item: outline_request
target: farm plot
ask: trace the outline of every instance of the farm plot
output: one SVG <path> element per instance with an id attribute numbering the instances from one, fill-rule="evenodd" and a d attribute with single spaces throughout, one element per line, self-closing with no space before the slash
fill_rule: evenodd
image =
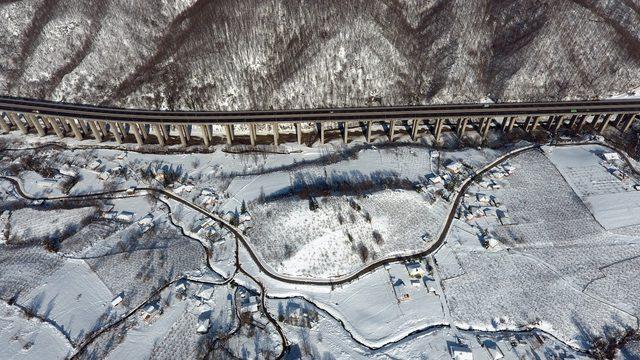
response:
<path id="1" fill-rule="evenodd" d="M 90 221 L 96 214 L 96 209 L 93 207 L 79 207 L 81 208 L 68 209 L 46 210 L 42 209 L 26 208 L 20 209 L 12 212 L 10 224 L 11 230 L 9 236 L 12 242 L 19 243 L 27 243 L 36 240 L 41 240 L 49 238 L 55 238 L 60 239 L 74 233 L 81 227 Z"/>
<path id="2" fill-rule="evenodd" d="M 581 198 L 598 222 L 606 229 L 613 229 L 640 224 L 640 192 L 632 187 L 638 183 L 630 174 L 624 174 L 623 168 L 625 164 L 620 160 L 614 160 L 606 161 L 603 154 L 615 156 L 613 151 L 600 145 L 586 145 L 582 146 L 560 147 L 548 148 L 547 155 L 551 161 L 557 168 L 572 188 Z"/>
<path id="3" fill-rule="evenodd" d="M 538 246 L 555 246 L 582 241 L 590 235 L 602 232 L 602 228 L 593 218 L 586 207 L 565 181 L 557 170 L 542 153 L 535 151 L 529 151 L 516 157 L 512 162 L 518 166 L 518 171 L 508 179 L 508 185 L 492 192 L 508 209 L 514 224 L 500 227 L 496 230 L 498 235 L 501 239 L 519 247 Z"/>
<path id="4" fill-rule="evenodd" d="M 0 245 L 0 264 L 2 264 L 2 271 L 0 271 L 0 297 L 4 300 L 15 298 L 27 292 L 42 283 L 46 277 L 53 273 L 64 265 L 65 261 L 57 255 L 45 251 L 43 247 L 39 245 L 35 246 L 19 246 Z"/>
<path id="5" fill-rule="evenodd" d="M 219 207 L 219 211 L 233 211 L 241 206 L 242 201 L 249 202 L 265 197 L 288 193 L 298 179 L 324 179 L 328 176 L 334 179 L 370 178 L 383 175 L 390 177 L 401 177 L 413 181 L 425 180 L 426 175 L 443 170 L 444 165 L 450 162 L 460 161 L 471 168 L 479 168 L 502 154 L 504 150 L 482 149 L 468 149 L 456 151 L 439 151 L 419 146 L 401 146 L 403 147 L 367 148 L 358 150 L 349 158 L 338 158 L 335 162 L 330 158 L 337 153 L 329 153 L 323 158 L 291 165 L 287 167 L 273 168 L 269 171 L 250 173 L 246 175 L 234 174 L 227 191 L 231 197 Z"/>
<path id="6" fill-rule="evenodd" d="M 416 192 L 386 190 L 365 196 L 353 197 L 325 197 L 318 200 L 318 207 L 316 211 L 311 210 L 309 201 L 296 198 L 289 198 L 254 206 L 252 212 L 254 220 L 248 230 L 248 235 L 261 256 L 276 270 L 287 274 L 324 277 L 344 274 L 375 259 L 401 253 L 419 250 L 428 246 L 437 234 L 448 209 L 447 202 L 439 201 L 432 205 Z"/>
<path id="7" fill-rule="evenodd" d="M 157 219 L 154 229 L 145 233 L 139 237 L 133 237 L 114 242 L 112 251 L 102 252 L 98 255 L 87 257 L 86 261 L 114 294 L 125 293 L 124 304 L 135 306 L 145 299 L 153 289 L 162 286 L 165 282 L 173 280 L 181 276 L 186 272 L 199 270 L 206 264 L 205 257 L 205 251 L 197 241 L 184 236 L 167 221 L 166 217 Z"/>
<path id="8" fill-rule="evenodd" d="M 453 319 L 459 326 L 490 330 L 529 327 L 539 327 L 581 346 L 587 346 L 592 336 L 605 335 L 614 329 L 635 327 L 637 313 L 630 304 L 632 295 L 621 294 L 622 286 L 615 281 L 634 281 L 629 275 L 634 259 L 625 259 L 625 255 L 634 256 L 639 238 L 631 234 L 613 234 L 602 228 L 553 164 L 540 152 L 530 151 L 511 159 L 518 170 L 504 181 L 499 189 L 487 189 L 485 193 L 507 209 L 513 221 L 505 225 L 499 223 L 475 220 L 467 224 L 455 223 L 447 242 L 464 272 L 443 281 Z M 477 238 L 482 236 L 479 227 L 487 226 L 486 231 L 498 239 L 498 244 L 487 249 L 482 248 Z M 618 265 L 625 270 L 610 274 Z M 440 260 L 441 254 L 437 253 L 436 258 Z M 628 287 L 633 293 L 635 286 Z"/>
<path id="9" fill-rule="evenodd" d="M 97 329 L 105 324 L 111 312 L 109 305 L 114 296 L 83 260 L 66 260 L 63 266 L 45 278 L 25 295 L 18 298 L 17 303 L 30 309 L 34 313 L 50 319 L 60 326 L 62 330 L 74 341 L 78 342 L 87 334 Z"/>
<path id="10" fill-rule="evenodd" d="M 542 333 L 529 333 L 515 334 L 507 332 L 484 332 L 453 330 L 448 327 L 436 327 L 407 337 L 399 341 L 375 350 L 368 349 L 355 341 L 339 322 L 324 311 L 300 298 L 268 300 L 267 305 L 274 317 L 279 316 L 281 326 L 291 344 L 290 354 L 292 358 L 307 359 L 339 359 L 343 358 L 354 359 L 420 359 L 429 353 L 429 358 L 446 359 L 451 357 L 449 347 L 454 344 L 462 344 L 471 350 L 475 359 L 491 359 L 487 349 L 487 345 L 497 349 L 508 358 L 563 358 L 563 356 L 579 359 L 585 358 L 576 353 L 558 341 Z M 298 314 L 305 314 L 309 318 L 316 313 L 316 320 L 309 323 L 299 324 L 290 320 Z"/>

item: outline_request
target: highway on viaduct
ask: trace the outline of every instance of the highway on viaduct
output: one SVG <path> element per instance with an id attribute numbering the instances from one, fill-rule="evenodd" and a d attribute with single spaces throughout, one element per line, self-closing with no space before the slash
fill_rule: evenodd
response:
<path id="1" fill-rule="evenodd" d="M 241 111 L 160 111 L 98 107 L 87 105 L 60 103 L 46 101 L 0 97 L 0 110 L 22 113 L 35 113 L 43 115 L 84 119 L 131 122 L 174 124 L 222 124 L 304 122 L 382 120 L 422 118 L 445 118 L 449 119 L 491 117 L 562 115 L 585 114 L 593 115 L 597 114 L 640 113 L 640 99 L 621 99 L 551 102 L 525 102 L 461 104 L 406 106 L 335 108 L 284 110 Z"/>

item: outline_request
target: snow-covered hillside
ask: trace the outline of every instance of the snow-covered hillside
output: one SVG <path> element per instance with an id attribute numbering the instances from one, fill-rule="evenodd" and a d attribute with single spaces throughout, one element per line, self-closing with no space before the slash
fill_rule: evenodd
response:
<path id="1" fill-rule="evenodd" d="M 476 101 L 487 96 L 500 100 L 587 98 L 623 93 L 640 86 L 640 19 L 638 1 L 597 0 L 528 0 L 509 2 L 489 0 L 359 0 L 355 1 L 255 0 L 213 1 L 181 0 L 144 1 L 84 0 L 69 2 L 53 0 L 0 1 L 0 61 L 0 94 L 122 106 L 186 109 L 223 109 L 303 107 Z"/>

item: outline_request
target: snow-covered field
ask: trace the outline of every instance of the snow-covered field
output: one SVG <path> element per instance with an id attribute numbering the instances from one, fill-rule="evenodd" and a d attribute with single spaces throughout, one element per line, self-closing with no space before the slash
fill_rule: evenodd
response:
<path id="1" fill-rule="evenodd" d="M 27 318 L 18 308 L 7 305 L 5 302 L 0 302 L 0 358 L 5 359 L 61 359 L 66 357 L 71 354 L 72 348 L 67 339 L 53 325 L 43 322 L 36 318 Z"/>
<path id="2" fill-rule="evenodd" d="M 490 359 L 494 347 L 508 358 L 583 356 L 566 345 L 587 348 L 594 337 L 637 326 L 639 287 L 635 274 L 640 262 L 640 225 L 632 214 L 624 219 L 597 202 L 599 196 L 621 208 L 635 209 L 634 179 L 620 180 L 600 162 L 601 147 L 558 147 L 529 151 L 510 159 L 470 187 L 444 244 L 435 255 L 420 259 L 416 264 L 397 262 L 381 266 L 343 285 L 301 285 L 279 281 L 260 271 L 242 244 L 236 261 L 236 237 L 216 220 L 217 215 L 233 220 L 230 213 L 247 201 L 248 212 L 240 214 L 238 227 L 267 268 L 287 275 L 325 278 L 349 273 L 381 257 L 418 251 L 432 244 L 452 204 L 441 197 L 429 198 L 429 189 L 381 189 L 363 194 L 336 191 L 315 196 L 317 209 L 311 210 L 309 199 L 287 194 L 302 182 L 312 183 L 320 179 L 357 179 L 396 175 L 427 186 L 427 175 L 459 160 L 468 172 L 489 162 L 508 149 L 441 151 L 436 158 L 428 147 L 403 145 L 396 148 L 362 148 L 350 156 L 336 156 L 345 150 L 329 146 L 287 155 L 234 155 L 218 151 L 186 157 L 180 154 L 154 155 L 103 149 L 68 150 L 48 149 L 42 153 L 80 174 L 70 194 L 148 186 L 162 188 L 205 209 L 205 213 L 177 201 L 132 190 L 90 201 L 22 201 L 6 181 L 0 181 L 0 228 L 0 300 L 6 308 L 0 320 L 9 330 L 0 332 L 0 357 L 30 357 L 51 348 L 51 357 L 60 358 L 75 352 L 80 342 L 97 333 L 80 358 L 175 358 L 212 357 L 269 358 L 282 351 L 279 332 L 263 311 L 268 310 L 292 346 L 289 358 L 419 358 L 425 353 L 437 358 L 450 358 L 453 346 L 468 347 L 476 359 Z M 22 181 L 25 190 L 45 197 L 65 194 L 61 185 L 44 186 L 39 172 L 8 165 L 0 169 Z M 1 164 L 21 164 L 36 152 L 8 152 Z M 263 287 L 268 298 L 264 310 L 259 297 Z M 58 239 L 59 246 L 50 248 L 49 239 Z"/>
<path id="3" fill-rule="evenodd" d="M 580 359 L 587 358 L 543 333 L 488 333 L 453 330 L 446 327 L 434 327 L 378 349 L 371 349 L 355 341 L 341 325 L 326 312 L 299 298 L 269 300 L 268 307 L 274 315 L 283 312 L 286 318 L 290 316 L 290 309 L 302 309 L 306 312 L 318 312 L 318 321 L 308 328 L 303 326 L 290 324 L 286 320 L 280 323 L 288 337 L 295 344 L 288 358 L 315 359 L 321 358 L 352 359 L 424 359 L 451 359 L 450 346 L 467 346 L 473 354 L 473 358 L 479 360 L 495 359 L 489 349 L 500 349 L 494 353 L 502 353 L 505 359 L 539 358 L 569 358 Z"/>
<path id="4" fill-rule="evenodd" d="M 609 162 L 605 162 L 602 154 L 612 153 L 611 149 L 596 145 L 586 145 L 578 147 L 561 147 L 549 148 L 548 154 L 549 158 L 589 209 L 598 222 L 606 229 L 613 229 L 635 225 L 640 225 L 640 192 L 632 186 L 640 184 L 640 179 L 632 178 L 620 179 L 612 174 L 616 170 L 622 170 L 624 163 L 621 159 Z"/>
<path id="5" fill-rule="evenodd" d="M 255 219 L 247 233 L 258 251 L 278 272 L 293 275 L 328 277 L 342 275 L 381 257 L 418 251 L 428 247 L 438 233 L 442 223 L 448 212 L 448 203 L 440 200 L 432 205 L 420 194 L 414 191 L 386 190 L 362 197 L 335 197 L 317 198 L 320 208 L 314 211 L 309 209 L 309 201 L 296 198 L 288 198 L 253 207 L 252 215 Z M 368 255 L 364 256 L 360 252 L 363 246 Z M 356 203 L 359 210 L 353 209 L 352 203 Z"/>
<path id="6" fill-rule="evenodd" d="M 594 336 L 608 334 L 615 329 L 636 327 L 638 312 L 631 298 L 620 293 L 636 290 L 632 278 L 633 260 L 603 268 L 607 263 L 615 263 L 618 258 L 635 254 L 640 237 L 607 233 L 594 218 L 570 185 L 546 156 L 537 150 L 531 150 L 509 161 L 517 168 L 514 174 L 499 181 L 502 185 L 500 189 L 482 189 L 477 186 L 470 188 L 469 193 L 482 192 L 493 197 L 511 217 L 510 224 L 502 225 L 496 217 L 482 216 L 467 220 L 456 220 L 448 239 L 448 246 L 435 255 L 444 279 L 443 284 L 453 319 L 459 326 L 491 330 L 535 327 L 544 329 L 579 346 L 583 346 Z M 498 243 L 486 250 L 482 245 L 483 231 L 496 238 Z M 625 291 L 616 292 L 612 284 L 623 279 L 629 280 L 631 284 L 617 285 Z M 582 152 L 582 146 L 547 150 L 554 156 L 556 152 L 571 149 Z M 600 176 L 594 169 L 594 177 Z M 598 182 L 584 181 L 593 184 Z"/>

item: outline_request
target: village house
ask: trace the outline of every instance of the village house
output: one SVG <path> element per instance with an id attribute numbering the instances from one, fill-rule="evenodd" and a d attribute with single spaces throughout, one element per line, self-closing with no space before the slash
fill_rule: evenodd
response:
<path id="1" fill-rule="evenodd" d="M 405 266 L 409 275 L 409 276 L 413 277 L 420 278 L 425 275 L 425 271 L 424 269 L 419 262 L 410 262 L 405 264 Z"/>
<path id="2" fill-rule="evenodd" d="M 601 154 L 606 161 L 613 161 L 620 160 L 620 156 L 618 153 L 614 152 L 609 152 Z"/>
<path id="3" fill-rule="evenodd" d="M 258 296 L 249 296 L 248 298 L 244 299 L 244 300 L 241 305 L 241 310 L 244 312 L 251 312 L 253 313 L 258 311 L 259 300 Z"/>

